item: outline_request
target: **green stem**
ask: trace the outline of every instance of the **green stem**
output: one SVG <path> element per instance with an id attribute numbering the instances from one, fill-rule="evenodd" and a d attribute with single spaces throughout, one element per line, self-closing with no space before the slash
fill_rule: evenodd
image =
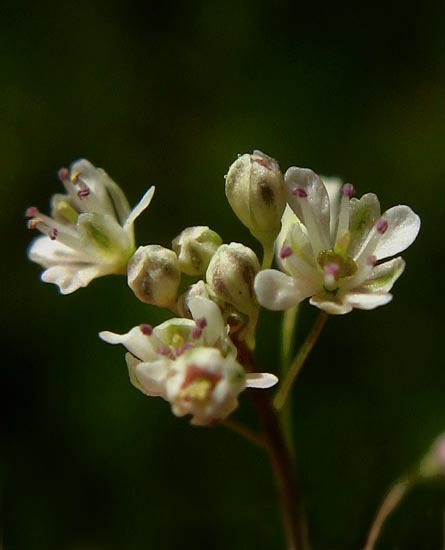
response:
<path id="1" fill-rule="evenodd" d="M 326 322 L 328 314 L 321 310 L 312 328 L 301 347 L 290 367 L 286 377 L 276 395 L 274 401 L 274 405 L 276 409 L 281 409 L 285 403 L 289 392 L 305 361 L 317 340 Z"/>
<path id="2" fill-rule="evenodd" d="M 285 311 L 283 316 L 281 340 L 281 375 L 284 380 L 289 368 L 291 360 L 295 334 L 295 328 L 298 310 L 298 305 Z M 289 398 L 281 411 L 280 419 L 289 449 L 293 457 L 295 454 L 295 447 L 292 435 L 292 426 L 291 401 Z"/>
<path id="3" fill-rule="evenodd" d="M 263 269 L 267 269 L 271 267 L 274 257 L 274 242 L 270 243 L 272 244 L 264 244 L 263 247 L 263 259 L 261 268 Z"/>
<path id="4" fill-rule="evenodd" d="M 291 357 L 294 338 L 295 326 L 297 317 L 298 309 L 298 305 L 285 311 L 283 315 L 282 330 L 281 353 L 281 362 L 283 375 L 285 373 L 289 365 Z"/>
<path id="5" fill-rule="evenodd" d="M 408 491 L 414 484 L 417 478 L 413 475 L 409 475 L 395 483 L 390 489 L 383 500 L 379 508 L 375 518 L 371 526 L 368 536 L 366 544 L 363 550 L 373 550 L 380 534 L 384 523 L 393 510 L 398 506 Z"/>

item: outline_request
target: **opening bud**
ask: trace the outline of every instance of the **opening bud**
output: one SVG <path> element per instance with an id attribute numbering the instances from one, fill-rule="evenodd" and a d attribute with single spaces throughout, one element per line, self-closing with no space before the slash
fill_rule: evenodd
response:
<path id="1" fill-rule="evenodd" d="M 171 307 L 177 297 L 178 288 L 180 283 L 180 273 L 177 256 L 174 252 L 159 245 L 150 245 L 139 247 L 128 263 L 127 273 L 128 277 L 128 284 L 138 299 L 145 303 L 161 307 Z"/>
<path id="2" fill-rule="evenodd" d="M 255 276 L 260 271 L 260 264 L 255 254 L 250 248 L 238 243 L 232 243 L 220 246 L 210 262 L 207 270 L 206 277 L 207 282 L 210 288 L 216 297 L 232 305 L 241 312 L 249 315 L 258 308 L 253 288 Z"/>
<path id="3" fill-rule="evenodd" d="M 184 273 L 191 276 L 196 276 L 203 275 L 206 271 L 210 261 L 213 255 L 222 243 L 221 237 L 207 226 L 196 226 L 184 229 L 172 242 L 172 249 L 177 254 L 179 269 Z"/>
<path id="4" fill-rule="evenodd" d="M 271 243 L 275 238 L 280 230 L 281 220 L 286 204 L 286 198 L 283 175 L 278 164 L 275 160 L 259 151 L 254 151 L 253 154 L 245 154 L 239 157 L 230 167 L 226 177 L 225 192 L 232 209 L 240 220 L 263 245 Z"/>

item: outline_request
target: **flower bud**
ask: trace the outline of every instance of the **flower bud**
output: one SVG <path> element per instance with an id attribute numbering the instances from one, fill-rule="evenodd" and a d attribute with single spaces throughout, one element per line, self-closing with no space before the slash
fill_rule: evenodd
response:
<path id="1" fill-rule="evenodd" d="M 206 279 L 211 291 L 215 294 L 217 298 L 232 305 L 241 312 L 249 315 L 257 308 L 257 304 L 253 290 L 253 286 L 255 275 L 260 271 L 260 264 L 255 254 L 250 248 L 238 243 L 233 243 L 220 246 L 210 262 L 206 275 Z"/>
<path id="2" fill-rule="evenodd" d="M 183 293 L 178 297 L 176 305 L 177 311 L 180 316 L 184 318 L 191 318 L 191 312 L 189 306 L 189 302 L 190 298 L 197 297 L 201 297 L 209 299 L 209 295 L 206 283 L 202 279 L 192 285 Z"/>
<path id="3" fill-rule="evenodd" d="M 420 464 L 420 475 L 425 478 L 429 478 L 439 476 L 445 476 L 445 433 L 442 433 L 436 440 L 426 455 L 425 455 Z"/>
<path id="4" fill-rule="evenodd" d="M 239 157 L 230 167 L 226 177 L 225 190 L 229 202 L 233 210 L 239 219 L 262 244 L 269 244 L 274 240 L 280 229 L 281 218 L 286 204 L 286 195 L 284 185 L 283 175 L 277 162 L 260 151 L 254 151 L 253 154 L 245 154 Z"/>
<path id="5" fill-rule="evenodd" d="M 142 302 L 160 307 L 170 307 L 176 299 L 180 280 L 180 273 L 176 254 L 170 250 L 158 245 L 149 245 L 139 247 L 129 262 L 127 271 L 128 277 L 128 284 L 135 294 Z"/>
<path id="6" fill-rule="evenodd" d="M 179 263 L 179 269 L 184 273 L 191 276 L 196 276 L 204 274 L 213 255 L 222 243 L 221 237 L 206 226 L 197 226 L 184 229 L 172 242 L 172 249 L 177 254 Z"/>

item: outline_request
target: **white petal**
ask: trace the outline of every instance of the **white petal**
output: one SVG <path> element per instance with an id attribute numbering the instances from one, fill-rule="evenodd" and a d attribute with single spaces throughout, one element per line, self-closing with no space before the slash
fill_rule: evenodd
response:
<path id="1" fill-rule="evenodd" d="M 367 279 L 356 291 L 359 292 L 363 289 L 366 292 L 386 293 L 389 292 L 396 281 L 404 271 L 405 266 L 405 262 L 400 256 L 391 260 L 378 265 L 372 270 L 371 274 Z"/>
<path id="2" fill-rule="evenodd" d="M 388 222 L 388 227 L 385 233 L 380 236 L 375 251 L 375 256 L 379 259 L 385 258 L 401 252 L 411 245 L 417 236 L 421 224 L 419 216 L 412 211 L 408 206 L 400 205 L 389 209 L 383 214 L 382 218 Z"/>
<path id="3" fill-rule="evenodd" d="M 254 288 L 258 301 L 262 306 L 272 310 L 282 310 L 289 309 L 303 300 L 309 295 L 304 292 L 305 287 L 301 286 L 291 277 L 276 270 L 268 269 L 262 271 L 255 277 Z"/>
<path id="4" fill-rule="evenodd" d="M 212 301 L 200 296 L 190 296 L 187 303 L 194 320 L 197 320 L 201 318 L 205 318 L 207 324 L 204 330 L 205 332 L 205 341 L 206 345 L 211 346 L 220 338 L 225 334 L 225 326 L 221 312 L 218 306 Z"/>
<path id="5" fill-rule="evenodd" d="M 134 370 L 134 376 L 142 388 L 145 394 L 151 396 L 161 396 L 165 398 L 166 393 L 165 382 L 169 372 L 169 366 L 171 362 L 165 359 L 161 359 L 150 363 L 139 363 Z"/>
<path id="6" fill-rule="evenodd" d="M 153 197 L 155 191 L 155 187 L 153 185 L 144 195 L 139 202 L 133 209 L 130 213 L 123 227 L 126 231 L 130 231 L 136 219 L 149 205 Z"/>
<path id="7" fill-rule="evenodd" d="M 342 302 L 338 301 L 331 301 L 321 297 L 313 296 L 310 300 L 310 304 L 315 306 L 321 309 L 330 314 L 336 315 L 340 315 L 345 314 L 353 310 L 353 306 L 344 300 Z"/>
<path id="8" fill-rule="evenodd" d="M 44 235 L 43 236 L 37 237 L 31 244 L 28 250 L 28 257 L 33 261 L 45 267 L 49 267 L 61 264 L 70 263 L 74 263 L 91 262 L 90 258 L 78 250 L 75 250 L 63 244 L 56 240 L 51 240 L 48 236 Z"/>
<path id="9" fill-rule="evenodd" d="M 392 299 L 392 295 L 388 293 L 362 293 L 357 292 L 353 293 L 348 293 L 345 297 L 345 301 L 353 307 L 356 308 L 366 310 L 370 310 L 385 304 L 389 303 Z"/>
<path id="10" fill-rule="evenodd" d="M 121 188 L 110 178 L 106 172 L 102 170 L 102 179 L 103 183 L 107 190 L 110 196 L 119 219 L 120 224 L 123 226 L 128 217 L 130 213 L 130 206 L 126 197 Z"/>
<path id="11" fill-rule="evenodd" d="M 281 249 L 288 234 L 292 226 L 299 220 L 289 205 L 286 205 L 281 221 L 281 229 L 276 241 L 276 251 L 278 255 Z"/>
<path id="12" fill-rule="evenodd" d="M 350 240 L 348 248 L 348 255 L 353 258 L 357 258 L 360 252 L 367 241 L 371 230 L 374 226 L 380 216 L 380 204 L 376 194 L 369 193 L 362 196 L 360 199 L 352 198 L 350 202 L 350 219 L 349 224 Z"/>
<path id="13" fill-rule="evenodd" d="M 94 264 L 82 264 L 68 263 L 64 265 L 58 265 L 50 267 L 43 272 L 40 279 L 44 282 L 56 284 L 59 288 L 61 293 L 65 295 L 73 292 L 82 287 L 86 287 L 93 279 L 106 274 L 104 271 L 102 266 Z"/>
<path id="14" fill-rule="evenodd" d="M 278 377 L 270 373 L 246 373 L 246 388 L 257 388 L 266 389 L 271 387 L 275 385 L 278 381 Z"/>
<path id="15" fill-rule="evenodd" d="M 127 334 L 118 334 L 107 331 L 103 331 L 99 333 L 99 337 L 104 341 L 111 344 L 121 344 L 133 355 L 142 361 L 150 362 L 157 359 L 158 355 L 153 349 L 150 343 L 150 337 L 143 333 L 140 326 L 132 328 Z"/>
<path id="16" fill-rule="evenodd" d="M 285 183 L 288 203 L 298 217 L 306 226 L 311 234 L 310 220 L 304 214 L 301 204 L 301 200 L 307 200 L 309 206 L 312 211 L 314 220 L 319 228 L 324 246 L 321 248 L 328 248 L 330 240 L 330 203 L 327 191 L 322 180 L 316 173 L 309 169 L 294 167 L 290 167 L 285 174 Z M 301 199 L 293 194 L 294 188 L 299 188 L 305 191 L 307 195 L 307 199 Z"/>

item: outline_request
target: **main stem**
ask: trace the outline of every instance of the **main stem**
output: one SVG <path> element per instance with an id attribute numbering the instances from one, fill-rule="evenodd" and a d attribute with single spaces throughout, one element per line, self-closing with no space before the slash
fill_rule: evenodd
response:
<path id="1" fill-rule="evenodd" d="M 261 390 L 250 390 L 250 394 L 261 424 L 266 444 L 266 448 L 270 458 L 275 477 L 280 500 L 286 535 L 287 549 L 292 550 L 302 550 L 305 546 L 305 538 L 303 534 L 303 527 L 300 520 L 300 515 L 301 506 L 294 469 L 286 442 L 276 413 L 267 394 Z M 252 353 L 242 341 L 238 345 L 238 359 L 248 371 L 255 371 L 256 369 Z"/>
<path id="2" fill-rule="evenodd" d="M 299 550 L 304 548 L 303 527 L 300 521 L 301 515 L 300 511 L 301 507 L 294 470 L 277 416 L 267 395 L 259 390 L 251 390 L 251 396 L 259 417 L 267 443 L 267 449 L 273 468 L 280 500 L 284 525 L 286 534 L 287 548 L 291 550 Z"/>

